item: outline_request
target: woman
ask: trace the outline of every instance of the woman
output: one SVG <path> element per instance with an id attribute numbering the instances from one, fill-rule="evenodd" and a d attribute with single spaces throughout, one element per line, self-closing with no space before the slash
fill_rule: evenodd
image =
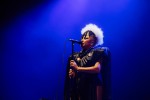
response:
<path id="1" fill-rule="evenodd" d="M 95 25 L 93 24 L 88 24 L 81 30 L 82 36 L 81 40 L 81 44 L 82 50 L 78 53 L 73 54 L 73 57 L 69 58 L 69 61 L 67 71 L 65 86 L 65 99 L 68 100 L 110 100 L 110 53 L 108 49 L 108 48 L 99 46 L 103 44 L 103 34 L 102 30 Z"/>

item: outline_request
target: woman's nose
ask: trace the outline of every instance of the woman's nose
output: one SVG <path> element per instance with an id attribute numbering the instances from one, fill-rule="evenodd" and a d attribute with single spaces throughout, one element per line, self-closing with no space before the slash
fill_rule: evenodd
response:
<path id="1" fill-rule="evenodd" d="M 82 38 L 84 39 L 81 39 L 81 43 L 82 42 L 86 39 Z"/>
<path id="2" fill-rule="evenodd" d="M 81 42 L 83 42 L 83 39 L 81 39 Z"/>

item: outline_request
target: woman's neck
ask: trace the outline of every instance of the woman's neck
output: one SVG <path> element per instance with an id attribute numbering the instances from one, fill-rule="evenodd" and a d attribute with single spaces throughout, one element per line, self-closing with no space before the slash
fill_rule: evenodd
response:
<path id="1" fill-rule="evenodd" d="M 91 49 L 93 47 L 88 47 L 90 48 L 85 48 L 81 51 L 85 52 Z"/>

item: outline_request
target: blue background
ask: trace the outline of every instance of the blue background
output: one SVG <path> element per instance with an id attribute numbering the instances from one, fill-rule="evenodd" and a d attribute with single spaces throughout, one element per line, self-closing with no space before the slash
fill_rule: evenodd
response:
<path id="1" fill-rule="evenodd" d="M 0 100 L 40 100 L 40 98 L 46 98 L 49 100 L 63 100 L 63 90 L 66 66 L 67 58 L 71 53 L 71 42 L 68 41 L 69 38 L 80 40 L 80 31 L 87 23 L 93 23 L 101 27 L 104 32 L 104 45 L 110 48 L 112 56 L 111 55 L 112 61 L 112 99 L 115 100 L 150 100 L 150 86 L 149 88 L 150 80 L 149 75 L 150 67 L 149 53 L 150 47 L 149 39 L 150 29 L 150 17 L 148 3 L 149 5 L 149 0 L 49 0 L 6 0 L 1 2 L 1 23 L 0 34 L 1 51 L 0 58 L 1 56 L 0 69 Z M 81 47 L 79 45 L 75 45 L 75 51 L 80 51 Z"/>

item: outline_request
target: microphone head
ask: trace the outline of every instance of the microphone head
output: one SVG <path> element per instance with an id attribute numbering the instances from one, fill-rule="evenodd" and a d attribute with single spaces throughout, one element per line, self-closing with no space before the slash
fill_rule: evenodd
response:
<path id="1" fill-rule="evenodd" d="M 71 41 L 71 42 L 81 44 L 82 42 L 77 40 L 71 39 L 68 40 Z"/>

